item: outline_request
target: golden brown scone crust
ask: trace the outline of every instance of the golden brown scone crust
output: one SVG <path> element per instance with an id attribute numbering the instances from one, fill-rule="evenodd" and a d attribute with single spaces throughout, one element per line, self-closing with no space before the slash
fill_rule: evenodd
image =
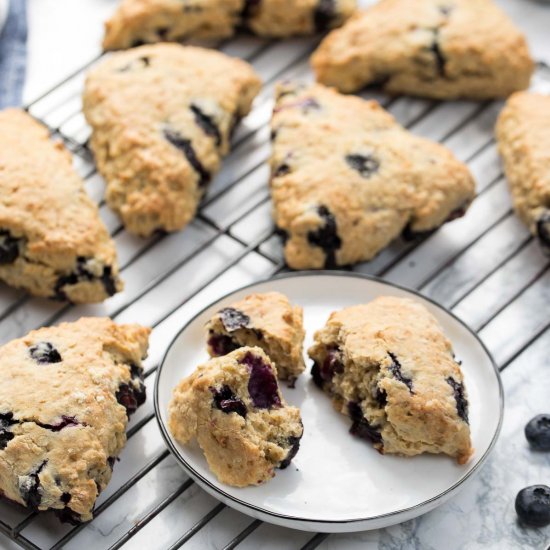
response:
<path id="1" fill-rule="evenodd" d="M 305 333 L 303 325 L 303 311 L 301 307 L 292 305 L 286 296 L 278 292 L 252 294 L 220 311 L 207 323 L 208 337 L 208 353 L 214 357 L 227 353 L 224 348 L 230 351 L 243 346 L 257 346 L 263 349 L 276 365 L 279 379 L 293 381 L 304 371 L 303 344 Z"/>
<path id="2" fill-rule="evenodd" d="M 24 289 L 37 296 L 69 300 L 75 303 L 100 302 L 122 289 L 123 285 L 119 278 L 115 245 L 99 216 L 97 205 L 87 196 L 82 179 L 74 170 L 71 156 L 62 143 L 52 141 L 47 129 L 21 110 L 9 109 L 0 112 L 0 279 L 12 286 Z"/>
<path id="3" fill-rule="evenodd" d="M 275 468 L 286 468 L 298 450 L 303 431 L 299 409 L 287 405 L 278 387 L 276 379 L 277 373 L 275 366 L 261 349 L 256 347 L 243 347 L 227 355 L 212 359 L 198 367 L 193 374 L 182 380 L 174 390 L 173 397 L 169 407 L 169 429 L 178 443 L 185 444 L 196 438 L 205 455 L 209 467 L 221 482 L 238 487 L 261 484 L 271 479 L 275 474 Z M 253 396 L 265 400 L 261 405 L 253 400 Z M 253 388 L 261 389 L 262 394 L 257 395 Z"/>
<path id="4" fill-rule="evenodd" d="M 294 269 L 311 269 L 352 264 L 371 259 L 406 229 L 407 234 L 431 231 L 445 222 L 464 214 L 474 196 L 475 184 L 468 168 L 441 145 L 413 135 L 401 127 L 378 103 L 344 95 L 318 84 L 306 86 L 286 83 L 280 86 L 272 120 L 273 150 L 271 160 L 272 175 L 271 190 L 276 225 L 287 237 L 284 251 L 287 264 Z"/>
<path id="5" fill-rule="evenodd" d="M 531 233 L 538 238 L 544 249 L 550 251 L 550 96 L 525 92 L 515 93 L 509 100 L 498 118 L 496 130 L 499 149 L 503 159 L 506 174 L 510 187 L 516 212 L 524 223 L 528 226 Z"/>
<path id="6" fill-rule="evenodd" d="M 381 82 L 385 91 L 394 94 L 408 94 L 441 99 L 461 98 L 484 99 L 509 96 L 512 92 L 527 88 L 534 68 L 525 37 L 501 9 L 491 0 L 382 0 L 372 7 L 353 16 L 342 28 L 332 32 L 322 43 L 311 59 L 318 82 L 337 87 L 342 92 L 353 92 L 373 83 Z"/>
<path id="7" fill-rule="evenodd" d="M 247 114 L 260 87 L 260 81 L 250 65 L 216 51 L 174 44 L 156 44 L 113 54 L 88 73 L 83 99 L 85 115 L 93 130 L 91 144 L 99 171 L 107 182 L 107 203 L 119 214 L 127 230 L 142 236 L 151 235 L 155 230 L 174 231 L 182 228 L 192 219 L 210 178 L 219 170 L 222 158 L 229 150 L 230 135 L 238 120 Z"/>
<path id="8" fill-rule="evenodd" d="M 109 483 L 114 462 L 125 444 L 127 417 L 145 398 L 141 362 L 147 351 L 149 330 L 138 325 L 117 325 L 107 318 L 83 318 L 76 322 L 37 330 L 0 347 L 0 494 L 25 506 L 41 510 L 54 509 L 59 511 L 62 518 L 77 521 L 91 521 L 93 507 L 98 495 Z"/>
<path id="9" fill-rule="evenodd" d="M 390 297 L 380 297 L 367 304 L 349 307 L 331 314 L 325 327 L 315 333 L 315 343 L 308 352 L 315 363 L 312 373 L 317 384 L 331 395 L 335 409 L 353 418 L 352 433 L 372 440 L 376 449 L 384 453 L 394 453 L 411 456 L 423 453 L 443 453 L 455 458 L 461 464 L 465 464 L 473 452 L 468 421 L 468 403 L 461 370 L 453 355 L 452 347 L 436 320 L 421 304 L 409 299 Z"/>
<path id="10" fill-rule="evenodd" d="M 105 24 L 104 50 L 125 49 L 143 44 L 164 41 L 181 41 L 189 39 L 221 39 L 231 37 L 239 27 L 245 28 L 260 36 L 279 38 L 295 35 L 304 35 L 322 31 L 341 25 L 356 9 L 356 0 L 263 0 L 259 2 L 243 0 L 192 0 L 184 3 L 180 0 L 123 0 L 114 14 Z"/>

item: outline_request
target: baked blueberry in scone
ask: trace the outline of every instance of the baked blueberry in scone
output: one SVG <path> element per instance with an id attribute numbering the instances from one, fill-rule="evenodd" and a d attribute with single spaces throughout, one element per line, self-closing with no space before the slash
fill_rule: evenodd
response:
<path id="1" fill-rule="evenodd" d="M 525 37 L 512 21 L 492 0 L 382 0 L 373 6 L 355 15 L 341 28 L 330 33 L 312 56 L 312 65 L 319 82 L 335 87 L 344 92 L 353 92 L 371 84 L 379 84 L 390 94 L 408 94 L 441 99 L 463 98 L 484 99 L 508 96 L 513 92 L 527 88 L 534 68 Z"/>
<path id="2" fill-rule="evenodd" d="M 109 482 L 114 464 L 126 441 L 125 430 L 129 416 L 146 400 L 141 361 L 147 352 L 149 329 L 136 325 L 117 325 L 107 318 L 83 318 L 78 321 L 33 331 L 24 337 L 0 347 L 0 495 L 34 510 L 54 509 L 62 520 L 74 523 L 91 520 L 95 500 Z"/>
<path id="3" fill-rule="evenodd" d="M 525 92 L 520 92 L 510 97 L 498 120 L 496 130 L 499 149 L 503 159 L 506 174 L 513 198 L 515 210 L 523 222 L 528 226 L 530 231 L 539 241 L 544 250 L 550 252 L 550 96 Z"/>
<path id="4" fill-rule="evenodd" d="M 284 249 L 287 264 L 294 269 L 310 269 L 347 265 L 371 259 L 403 232 L 406 236 L 432 231 L 447 222 L 463 215 L 474 197 L 475 185 L 468 168 L 441 145 L 413 135 L 401 127 L 377 102 L 344 95 L 318 84 L 306 85 L 283 83 L 278 86 L 277 97 L 272 119 L 273 148 L 271 160 L 272 177 L 270 186 L 276 225 L 285 238 Z"/>
<path id="5" fill-rule="evenodd" d="M 379 452 L 412 456 L 423 453 L 443 453 L 455 458 L 460 465 L 466 463 L 473 452 L 470 436 L 467 394 L 461 369 L 454 357 L 452 347 L 435 318 L 421 304 L 409 299 L 390 297 L 380 297 L 367 304 L 349 307 L 331 314 L 325 326 L 315 334 L 315 342 L 308 352 L 314 362 L 312 373 L 314 382 L 330 396 L 336 410 L 350 417 L 352 424 L 350 431 L 353 435 L 369 440 Z"/>
<path id="6" fill-rule="evenodd" d="M 229 151 L 231 134 L 239 119 L 247 114 L 260 87 L 260 81 L 249 64 L 216 51 L 173 44 L 158 44 L 113 54 L 92 69 L 87 77 L 83 99 L 85 115 L 93 131 L 90 143 L 100 172 L 107 182 L 106 201 L 120 217 L 128 231 L 147 237 L 157 230 L 174 231 L 182 228 L 191 220 L 210 180 L 219 169 L 222 159 Z"/>
<path id="7" fill-rule="evenodd" d="M 181 381 L 175 389 L 169 408 L 169 429 L 178 443 L 185 444 L 196 438 L 211 469 L 221 482 L 238 487 L 260 484 L 272 478 L 277 468 L 282 469 L 287 467 L 298 451 L 303 429 L 299 409 L 287 405 L 278 387 L 276 367 L 262 349 L 255 347 L 243 347 L 224 356 L 212 359 L 197 368 L 194 373 Z"/>
<path id="8" fill-rule="evenodd" d="M 103 47 L 107 50 L 128 48 L 150 43 L 169 41 L 181 41 L 189 39 L 220 39 L 230 37 L 241 27 L 261 36 L 277 38 L 321 32 L 340 25 L 354 12 L 357 0 L 185 0 L 122 0 L 118 8 L 106 25 Z"/>
<path id="9" fill-rule="evenodd" d="M 119 277 L 115 245 L 99 216 L 98 208 L 86 194 L 83 181 L 73 168 L 71 156 L 62 143 L 51 141 L 48 130 L 23 111 L 8 108 L 0 113 L 0 279 L 12 286 L 23 289 L 34 295 L 79 303 L 100 302 L 122 289 L 123 285 Z"/>
<path id="10" fill-rule="evenodd" d="M 303 311 L 301 307 L 291 305 L 287 297 L 277 292 L 253 294 L 218 311 L 207 324 L 208 336 L 207 344 L 209 354 L 214 357 L 224 355 L 240 347 L 247 346 L 257 346 L 263 349 L 276 365 L 278 376 L 281 380 L 288 380 L 292 383 L 305 369 L 303 357 L 303 342 L 305 334 L 303 326 Z"/>

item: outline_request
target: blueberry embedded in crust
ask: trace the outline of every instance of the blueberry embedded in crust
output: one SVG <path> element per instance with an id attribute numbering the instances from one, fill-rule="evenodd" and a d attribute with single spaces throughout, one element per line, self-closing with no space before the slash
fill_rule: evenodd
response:
<path id="1" fill-rule="evenodd" d="M 264 362 L 262 358 L 248 351 L 239 362 L 245 365 L 249 368 L 250 374 L 248 385 L 248 391 L 254 406 L 258 408 L 268 409 L 281 407 L 282 405 L 280 397 L 276 378 L 271 366 Z"/>
<path id="2" fill-rule="evenodd" d="M 261 0 L 245 0 L 243 8 L 241 14 L 241 18 L 246 21 L 248 19 L 252 17 L 256 14 L 259 7 L 261 3 Z"/>
<path id="3" fill-rule="evenodd" d="M 222 142 L 222 137 L 219 129 L 213 118 L 205 113 L 195 104 L 191 104 L 190 108 L 194 115 L 197 125 L 209 136 L 214 137 L 216 145 L 218 148 Z"/>
<path id="4" fill-rule="evenodd" d="M 430 50 L 434 57 L 437 76 L 441 78 L 446 78 L 446 65 L 447 61 L 442 51 L 440 41 L 440 28 L 432 29 L 433 35 L 433 40 L 431 45 Z"/>
<path id="5" fill-rule="evenodd" d="M 336 11 L 335 0 L 319 0 L 314 12 L 314 25 L 317 32 L 323 32 L 330 29 L 332 27 L 337 15 Z"/>
<path id="6" fill-rule="evenodd" d="M 52 364 L 61 362 L 62 358 L 58 350 L 49 342 L 38 342 L 29 348 L 29 352 L 32 359 L 41 364 Z"/>
<path id="7" fill-rule="evenodd" d="M 6 230 L 0 230 L 0 265 L 5 265 L 12 264 L 19 256 L 20 252 L 19 247 L 21 240 L 12 236 L 10 232 Z"/>
<path id="8" fill-rule="evenodd" d="M 21 497 L 25 504 L 27 506 L 33 509 L 37 509 L 41 502 L 42 496 L 40 489 L 41 482 L 40 481 L 39 475 L 46 465 L 48 461 L 44 460 L 38 467 L 25 476 L 19 476 L 19 490 Z"/>
<path id="9" fill-rule="evenodd" d="M 129 417 L 146 401 L 146 389 L 143 383 L 143 369 L 133 364 L 129 366 L 131 373 L 131 381 L 128 383 L 121 383 L 115 395 L 117 402 L 126 408 L 127 416 Z"/>
<path id="10" fill-rule="evenodd" d="M 550 210 L 546 210 L 539 218 L 536 225 L 537 236 L 540 242 L 543 247 L 550 251 Z"/>
<path id="11" fill-rule="evenodd" d="M 228 385 L 224 385 L 220 390 L 213 387 L 209 388 L 213 395 L 213 406 L 226 414 L 235 413 L 244 418 L 247 416 L 247 408 L 243 401 L 238 397 Z"/>
<path id="12" fill-rule="evenodd" d="M 382 437 L 377 427 L 371 425 L 363 414 L 360 406 L 357 402 L 350 401 L 348 404 L 348 412 L 353 422 L 350 431 L 351 434 L 361 438 L 366 439 L 376 444 L 382 444 L 383 442 Z"/>
<path id="13" fill-rule="evenodd" d="M 275 113 L 291 108 L 299 108 L 305 115 L 312 111 L 316 111 L 321 109 L 321 105 L 319 103 L 315 98 L 311 97 L 307 97 L 302 99 L 287 103 L 276 106 L 273 111 Z"/>
<path id="14" fill-rule="evenodd" d="M 10 441 L 14 438 L 14 434 L 8 429 L 19 422 L 13 419 L 13 412 L 8 412 L 6 413 L 0 413 L 0 450 L 5 449 Z"/>
<path id="15" fill-rule="evenodd" d="M 211 175 L 209 173 L 204 167 L 197 156 L 194 148 L 193 148 L 191 140 L 184 137 L 177 131 L 170 128 L 165 128 L 163 132 L 165 139 L 176 148 L 183 152 L 189 163 L 198 175 L 199 177 L 199 187 L 204 187 L 209 183 Z"/>
<path id="16" fill-rule="evenodd" d="M 209 337 L 207 343 L 213 355 L 217 356 L 221 356 L 226 355 L 231 352 L 239 348 L 239 344 L 230 337 L 226 335 L 216 334 L 213 331 L 209 331 Z"/>
<path id="17" fill-rule="evenodd" d="M 350 168 L 358 172 L 363 178 L 368 179 L 378 172 L 380 165 L 379 161 L 373 154 L 350 154 L 345 157 L 345 159 Z"/>
<path id="18" fill-rule="evenodd" d="M 457 413 L 464 422 L 468 423 L 468 402 L 465 396 L 465 391 L 463 383 L 458 382 L 452 377 L 447 377 L 446 382 L 452 387 L 456 404 Z"/>
<path id="19" fill-rule="evenodd" d="M 335 252 L 341 247 L 342 241 L 338 235 L 336 218 L 325 205 L 320 205 L 317 210 L 318 215 L 323 220 L 323 225 L 314 231 L 310 231 L 307 236 L 309 244 L 322 248 L 325 253 L 325 268 L 333 267 L 336 265 Z"/>
<path id="20" fill-rule="evenodd" d="M 297 437 L 298 436 L 291 436 L 287 439 L 285 447 L 291 447 L 285 459 L 279 464 L 278 468 L 282 470 L 287 468 L 298 452 L 300 447 L 301 436 Z"/>
<path id="21" fill-rule="evenodd" d="M 220 319 L 225 329 L 229 332 L 233 332 L 240 329 L 250 327 L 250 317 L 244 313 L 232 307 L 228 307 L 223 309 L 218 312 Z"/>
<path id="22" fill-rule="evenodd" d="M 400 381 L 408 387 L 410 393 L 412 394 L 414 393 L 413 388 L 413 384 L 412 380 L 404 375 L 403 374 L 401 369 L 401 365 L 396 356 L 392 353 L 388 351 L 388 354 L 392 360 L 392 364 L 390 365 L 388 369 L 396 380 Z"/>

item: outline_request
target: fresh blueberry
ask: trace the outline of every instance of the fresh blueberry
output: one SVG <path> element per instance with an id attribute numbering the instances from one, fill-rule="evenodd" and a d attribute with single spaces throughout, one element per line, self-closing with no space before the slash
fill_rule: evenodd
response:
<path id="1" fill-rule="evenodd" d="M 389 370 L 392 374 L 395 379 L 401 382 L 407 386 L 411 394 L 414 394 L 412 379 L 407 377 L 403 374 L 401 369 L 401 365 L 396 356 L 392 353 L 388 351 L 388 355 L 392 358 L 392 363 L 389 368 Z"/>
<path id="2" fill-rule="evenodd" d="M 0 265 L 4 265 L 11 264 L 18 258 L 19 254 L 19 246 L 20 240 L 12 236 L 9 231 L 5 230 L 0 230 Z"/>
<path id="3" fill-rule="evenodd" d="M 382 443 L 382 437 L 377 427 L 372 426 L 364 416 L 358 403 L 353 401 L 348 403 L 348 412 L 353 422 L 350 431 L 351 434 L 361 438 L 366 439 L 375 443 Z"/>
<path id="4" fill-rule="evenodd" d="M 350 168 L 356 171 L 364 178 L 368 179 L 379 170 L 380 164 L 379 160 L 371 154 L 363 155 L 357 154 L 346 155 L 345 159 Z"/>
<path id="5" fill-rule="evenodd" d="M 546 210 L 540 217 L 537 222 L 536 226 L 538 239 L 543 246 L 550 249 L 550 210 Z"/>
<path id="6" fill-rule="evenodd" d="M 7 413 L 0 413 L 0 450 L 5 449 L 10 441 L 14 438 L 14 434 L 9 430 L 10 426 L 14 425 L 18 423 L 13 417 L 13 413 L 9 412 Z"/>
<path id="7" fill-rule="evenodd" d="M 322 248 L 325 253 L 325 267 L 332 267 L 336 266 L 335 253 L 341 246 L 342 242 L 338 235 L 336 219 L 335 217 L 326 206 L 319 206 L 317 210 L 318 215 L 322 219 L 323 225 L 314 231 L 308 232 L 308 240 L 310 244 Z"/>
<path id="8" fill-rule="evenodd" d="M 205 113 L 195 104 L 191 104 L 190 108 L 194 115 L 197 125 L 209 136 L 213 137 L 215 140 L 216 146 L 220 146 L 222 142 L 222 137 L 219 129 L 213 118 Z"/>
<path id="9" fill-rule="evenodd" d="M 234 308 L 228 307 L 220 310 L 218 314 L 222 323 L 224 327 L 228 332 L 232 332 L 244 328 L 248 328 L 250 325 L 250 317 L 244 313 Z"/>
<path id="10" fill-rule="evenodd" d="M 335 0 L 319 0 L 314 12 L 314 24 L 317 32 L 323 32 L 331 28 L 336 17 L 336 11 Z"/>
<path id="11" fill-rule="evenodd" d="M 544 451 L 550 451 L 550 414 L 539 414 L 530 420 L 530 421 L 525 427 L 525 435 L 533 449 Z"/>
<path id="12" fill-rule="evenodd" d="M 211 332 L 207 343 L 210 348 L 215 356 L 222 356 L 227 354 L 239 348 L 239 344 L 234 341 L 231 337 L 225 335 L 221 335 L 215 334 Z"/>
<path id="13" fill-rule="evenodd" d="M 213 402 L 215 407 L 225 413 L 229 414 L 234 412 L 246 419 L 247 412 L 247 408 L 243 401 L 236 396 L 229 386 L 225 385 L 219 390 L 212 387 L 210 389 L 214 396 Z"/>
<path id="14" fill-rule="evenodd" d="M 203 187 L 207 185 L 210 180 L 210 175 L 207 170 L 206 170 L 197 156 L 190 139 L 185 138 L 177 131 L 166 127 L 163 132 L 165 139 L 175 147 L 184 153 L 189 163 L 199 176 L 199 187 Z"/>
<path id="15" fill-rule="evenodd" d="M 465 391 L 463 383 L 457 382 L 453 377 L 449 377 L 445 380 L 451 387 L 453 389 L 457 412 L 461 419 L 468 423 L 468 403 L 465 397 Z"/>
<path id="16" fill-rule="evenodd" d="M 50 364 L 62 362 L 62 358 L 58 350 L 49 342 L 39 342 L 32 346 L 29 350 L 30 355 L 32 359 L 41 364 Z"/>
<path id="17" fill-rule="evenodd" d="M 300 447 L 300 443 L 301 437 L 291 436 L 287 439 L 285 447 L 289 447 L 290 449 L 285 459 L 279 464 L 279 469 L 284 469 L 288 467 L 298 452 Z"/>
<path id="18" fill-rule="evenodd" d="M 515 502 L 515 506 L 516 512 L 521 521 L 528 525 L 536 527 L 543 527 L 550 524 L 550 487 L 543 485 L 534 485 L 522 489 L 517 495 Z"/>
<path id="19" fill-rule="evenodd" d="M 250 371 L 250 376 L 248 386 L 248 391 L 255 407 L 260 408 L 269 409 L 281 406 L 281 401 L 279 396 L 277 380 L 270 366 L 263 361 L 261 357 L 255 355 L 248 351 L 241 360 L 241 363 L 246 365 Z"/>
<path id="20" fill-rule="evenodd" d="M 19 477 L 19 491 L 22 499 L 28 507 L 35 509 L 40 505 L 42 497 L 41 488 L 41 483 L 39 477 L 39 475 L 46 465 L 48 460 L 44 460 L 35 470 L 30 472 L 28 475 Z"/>

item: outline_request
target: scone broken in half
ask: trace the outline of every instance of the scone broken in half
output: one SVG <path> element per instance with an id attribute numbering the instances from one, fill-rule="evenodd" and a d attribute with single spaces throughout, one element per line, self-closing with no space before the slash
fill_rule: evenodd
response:
<path id="1" fill-rule="evenodd" d="M 98 207 L 86 194 L 83 179 L 74 171 L 71 155 L 61 142 L 51 141 L 48 130 L 23 111 L 16 109 L 8 109 L 0 112 L 0 279 L 12 286 L 23 289 L 36 296 L 79 303 L 101 302 L 122 289 L 123 285 L 120 280 L 115 245 L 99 215 Z"/>
<path id="2" fill-rule="evenodd" d="M 371 84 L 381 84 L 384 90 L 392 94 L 408 94 L 441 99 L 463 98 L 486 99 L 508 96 L 513 92 L 527 88 L 534 68 L 525 37 L 512 21 L 493 0 L 382 0 L 369 8 L 356 14 L 341 28 L 329 34 L 311 58 L 318 82 L 335 87 L 344 92 L 353 92 Z"/>
<path id="3" fill-rule="evenodd" d="M 279 380 L 287 380 L 291 383 L 305 370 L 305 364 L 303 358 L 303 342 L 305 334 L 303 326 L 303 312 L 301 307 L 291 305 L 287 297 L 276 291 L 266 293 L 255 293 L 218 311 L 207 324 L 208 336 L 207 344 L 209 354 L 214 357 L 224 355 L 240 347 L 247 346 L 257 346 L 263 349 L 276 365 Z"/>
<path id="4" fill-rule="evenodd" d="M 258 347 L 244 347 L 222 357 L 212 359 L 197 368 L 194 373 L 181 381 L 174 391 L 172 400 L 169 406 L 169 429 L 178 443 L 185 444 L 196 438 L 205 455 L 209 467 L 221 482 L 238 487 L 260 484 L 272 478 L 277 468 L 282 469 L 287 467 L 298 451 L 303 429 L 299 409 L 287 405 L 279 389 L 276 377 L 276 368 L 265 353 Z"/>
<path id="5" fill-rule="evenodd" d="M 352 419 L 351 433 L 371 441 L 380 453 L 393 453 L 410 456 L 426 453 L 443 453 L 456 459 L 459 464 L 465 464 L 473 452 L 468 421 L 468 400 L 462 372 L 454 357 L 452 347 L 435 318 L 420 304 L 408 298 L 380 297 L 367 304 L 349 307 L 332 314 L 325 326 L 315 334 L 315 342 L 308 352 L 314 363 L 312 373 L 315 383 L 330 396 L 336 409 Z"/>
<path id="6" fill-rule="evenodd" d="M 146 400 L 141 361 L 147 352 L 149 329 L 136 325 L 118 325 L 106 318 L 83 318 L 78 321 L 32 331 L 24 337 L 10 342 L 0 349 L 0 494 L 33 510 L 54 510 L 62 520 L 74 523 L 91 520 L 95 501 L 110 480 L 115 463 L 126 442 L 125 431 L 129 416 Z"/>

